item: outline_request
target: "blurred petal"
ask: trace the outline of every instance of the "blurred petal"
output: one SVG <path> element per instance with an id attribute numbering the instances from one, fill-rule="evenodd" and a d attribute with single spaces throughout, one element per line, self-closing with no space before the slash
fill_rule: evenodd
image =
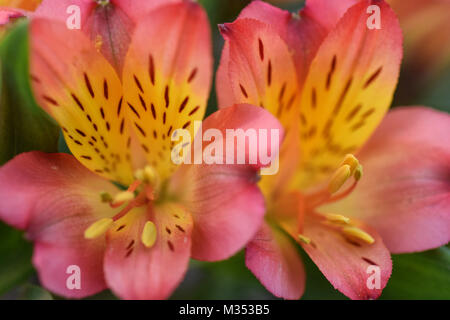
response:
<path id="1" fill-rule="evenodd" d="M 295 66 L 288 46 L 270 25 L 251 19 L 238 19 L 235 23 L 223 25 L 220 30 L 229 45 L 228 60 L 226 54 L 222 63 L 228 63 L 228 67 L 223 67 L 222 71 L 228 70 L 228 85 L 232 90 L 235 103 L 247 103 L 263 107 L 276 116 L 286 126 L 291 122 L 298 110 L 294 107 L 299 99 L 299 84 L 297 78 Z"/>
<path id="2" fill-rule="evenodd" d="M 84 240 L 84 230 L 98 219 L 115 214 L 108 205 L 101 202 L 99 193 L 105 191 L 112 194 L 118 191 L 111 183 L 98 177 L 85 168 L 72 156 L 65 154 L 46 154 L 38 152 L 32 152 L 19 155 L 0 169 L 0 219 L 19 229 L 25 229 L 28 238 L 36 243 L 33 259 L 34 264 L 38 271 L 40 279 L 44 286 L 53 292 L 68 297 L 84 297 L 95 293 L 105 288 L 103 277 L 103 253 L 105 246 L 104 238 L 93 240 Z M 66 285 L 66 280 L 69 276 L 66 272 L 69 265 L 76 265 L 81 268 L 82 276 L 81 290 L 69 290 Z"/>
<path id="3" fill-rule="evenodd" d="M 151 10 L 155 9 L 160 6 L 175 3 L 179 3 L 184 0 L 112 0 L 112 3 L 116 6 L 120 8 L 131 18 L 135 21 L 138 21 L 144 18 Z"/>
<path id="4" fill-rule="evenodd" d="M 236 100 L 234 96 L 232 85 L 230 81 L 229 72 L 229 54 L 230 48 L 229 42 L 225 41 L 222 51 L 219 65 L 216 74 L 216 92 L 218 104 L 219 108 L 223 107 L 227 107 L 235 104 Z"/>
<path id="5" fill-rule="evenodd" d="M 382 1 L 364 0 L 349 9 L 325 39 L 312 63 L 302 94 L 300 116 L 302 128 L 300 133 L 302 150 L 302 162 L 299 170 L 298 185 L 303 188 L 330 174 L 347 153 L 352 153 L 364 144 L 380 122 L 390 105 L 397 82 L 402 54 L 402 39 L 401 32 L 395 13 Z M 370 16 L 366 11 L 370 4 L 376 4 L 380 9 L 380 29 L 368 29 L 367 22 Z"/>
<path id="6" fill-rule="evenodd" d="M 354 192 L 342 201 L 324 209 L 328 211 L 336 212 L 361 219 L 375 228 L 379 232 L 390 251 L 396 253 L 426 250 L 444 245 L 450 241 L 450 118 L 448 114 L 421 107 L 398 108 L 390 112 L 358 156 L 364 167 L 364 175 Z"/>
<path id="7" fill-rule="evenodd" d="M 392 271 L 392 263 L 389 252 L 383 243 L 381 237 L 377 234 L 375 230 L 357 221 L 352 219 L 352 222 L 359 228 L 370 234 L 376 241 L 372 244 L 361 244 L 345 237 L 337 228 L 330 226 L 315 218 L 307 215 L 305 219 L 302 234 L 312 240 L 308 245 L 299 240 L 298 241 L 317 266 L 334 287 L 351 299 L 375 299 L 379 297 L 383 288 L 385 287 Z M 370 266 L 379 267 L 379 287 L 372 287 L 367 284 L 373 284 L 371 278 L 372 272 Z M 291 235 L 296 239 L 298 238 L 295 230 L 290 230 Z"/>
<path id="8" fill-rule="evenodd" d="M 242 248 L 254 235 L 260 226 L 265 209 L 263 197 L 257 186 L 257 171 L 262 165 L 260 155 L 265 154 L 274 158 L 278 151 L 278 146 L 273 146 L 269 143 L 267 147 L 254 145 L 250 146 L 246 142 L 245 150 L 247 162 L 251 158 L 256 159 L 255 164 L 224 164 L 206 164 L 186 164 L 181 166 L 174 176 L 171 187 L 174 193 L 179 195 L 180 199 L 189 212 L 192 213 L 194 222 L 192 255 L 195 259 L 212 261 L 228 258 Z M 203 124 L 203 133 L 212 128 L 222 131 L 222 137 L 226 136 L 226 130 L 239 128 L 245 131 L 249 129 L 279 129 L 281 140 L 283 131 L 277 120 L 267 112 L 260 108 L 248 105 L 237 105 L 232 107 L 221 109 L 206 119 Z M 225 158 L 230 149 L 226 149 L 221 155 Z M 221 138 L 217 138 L 221 143 L 227 145 Z M 238 154 L 234 148 L 234 155 Z M 198 135 L 195 139 L 202 138 Z"/>
<path id="9" fill-rule="evenodd" d="M 116 294 L 125 299 L 166 299 L 181 281 L 188 266 L 191 244 L 190 238 L 192 226 L 192 218 L 178 205 L 167 204 L 148 208 L 135 208 L 116 222 L 117 228 L 109 231 L 107 238 L 108 245 L 105 260 L 105 274 L 108 285 Z M 141 235 L 146 221 L 152 221 L 156 227 L 156 241 L 152 247 L 145 247 L 141 240 Z"/>
<path id="10" fill-rule="evenodd" d="M 67 143 L 71 151 L 81 163 L 91 170 L 106 178 L 128 184 L 133 180 L 131 167 L 128 141 L 129 137 L 125 123 L 125 105 L 122 97 L 121 82 L 111 65 L 101 56 L 83 33 L 78 30 L 70 30 L 60 23 L 43 19 L 33 19 L 31 26 L 31 75 L 34 92 L 39 104 L 61 125 Z"/>
<path id="11" fill-rule="evenodd" d="M 173 4 L 160 7 L 152 11 L 136 28 L 126 60 L 123 82 L 127 110 L 133 123 L 136 134 L 146 153 L 148 162 L 156 169 L 164 180 L 173 170 L 174 166 L 170 159 L 172 145 L 170 139 L 171 133 L 178 128 L 188 129 L 193 138 L 195 120 L 202 120 L 210 88 L 212 64 L 210 32 L 207 17 L 203 9 L 196 3 L 187 1 L 179 4 Z"/>
<path id="12" fill-rule="evenodd" d="M 299 299 L 302 295 L 304 291 L 306 278 L 302 261 L 296 248 L 289 238 L 279 231 L 271 228 L 266 223 L 261 228 L 250 243 L 246 246 L 246 265 L 264 286 L 272 293 L 276 296 L 287 299 Z"/>
<path id="13" fill-rule="evenodd" d="M 354 0 L 332 0 L 334 1 L 326 0 L 306 0 L 305 8 L 302 11 L 308 16 L 313 19 L 318 23 L 328 32 L 332 30 L 348 9 L 359 2 L 366 2 L 366 7 L 370 5 L 366 1 Z"/>
<path id="14" fill-rule="evenodd" d="M 115 69 L 119 75 L 121 75 L 125 59 L 131 39 L 135 23 L 126 13 L 123 9 L 112 3 L 106 6 L 98 5 L 82 26 L 83 31 L 89 36 L 92 42 L 96 45 L 96 49 L 100 51 L 102 54 Z"/>

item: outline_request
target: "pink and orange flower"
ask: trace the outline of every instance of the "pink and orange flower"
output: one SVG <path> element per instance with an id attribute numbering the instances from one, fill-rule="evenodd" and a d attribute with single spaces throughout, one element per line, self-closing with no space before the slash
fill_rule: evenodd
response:
<path id="1" fill-rule="evenodd" d="M 402 55 L 402 34 L 396 15 L 383 0 L 349 0 L 341 1 L 307 0 L 304 8 L 296 15 L 255 0 L 243 11 L 235 22 L 220 26 L 225 42 L 217 77 L 217 92 L 220 108 L 241 102 L 258 105 L 274 114 L 284 126 L 286 134 L 280 153 L 280 172 L 275 176 L 264 176 L 260 183 L 267 202 L 265 223 L 246 250 L 246 265 L 267 289 L 277 296 L 297 300 L 304 292 L 305 274 L 302 262 L 290 237 L 299 243 L 334 287 L 352 299 L 378 298 L 391 275 L 392 265 L 390 254 L 427 250 L 446 244 L 450 239 L 450 115 L 422 107 L 404 107 L 388 112 L 397 82 Z M 372 5 L 380 7 L 381 29 L 369 29 L 367 8 Z M 375 287 L 367 285 L 369 266 L 380 267 L 380 285 Z"/>
<path id="2" fill-rule="evenodd" d="M 211 261 L 227 258 L 242 248 L 255 234 L 261 223 L 264 212 L 264 199 L 256 184 L 259 164 L 231 166 L 213 165 L 176 165 L 171 161 L 172 135 L 177 128 L 187 129 L 193 137 L 193 122 L 203 118 L 210 87 L 212 68 L 210 33 L 206 14 L 199 5 L 191 1 L 112 1 L 106 4 L 79 1 L 83 12 L 92 12 L 84 16 L 81 30 L 69 30 L 58 14 L 67 2 L 46 0 L 30 21 L 31 80 L 35 96 L 39 103 L 60 125 L 66 141 L 73 155 L 32 152 L 19 155 L 0 169 L 0 218 L 12 226 L 26 231 L 27 238 L 34 242 L 33 262 L 44 287 L 59 295 L 79 298 L 94 294 L 108 287 L 120 297 L 128 299 L 166 299 L 182 279 L 190 258 Z M 240 104 L 217 112 L 203 122 L 203 129 L 263 128 L 283 130 L 274 116 L 254 106 Z M 75 265 L 81 269 L 81 289 L 67 287 L 67 267 Z M 104 17 L 98 12 L 110 14 L 107 26 Z M 108 30 L 109 38 L 103 37 Z"/>

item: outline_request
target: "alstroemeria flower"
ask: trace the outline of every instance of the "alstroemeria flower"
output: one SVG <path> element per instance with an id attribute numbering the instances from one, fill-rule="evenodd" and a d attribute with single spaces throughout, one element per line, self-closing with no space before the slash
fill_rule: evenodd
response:
<path id="1" fill-rule="evenodd" d="M 124 62 L 122 82 L 115 69 L 81 30 L 69 30 L 60 22 L 34 17 L 31 23 L 31 79 L 35 95 L 41 106 L 61 125 L 65 139 L 73 155 L 32 152 L 19 155 L 0 169 L 0 218 L 16 228 L 25 230 L 28 238 L 35 243 L 33 261 L 43 286 L 55 293 L 69 297 L 84 297 L 109 287 L 120 297 L 130 299 L 160 299 L 168 297 L 184 276 L 190 257 L 211 261 L 227 258 L 243 247 L 256 233 L 261 224 L 264 213 L 264 199 L 256 184 L 259 165 L 176 165 L 171 161 L 172 135 L 177 128 L 187 129 L 193 137 L 193 122 L 203 118 L 211 80 L 212 66 L 210 32 L 206 15 L 199 5 L 189 0 L 157 7 L 138 21 Z M 227 128 L 283 129 L 274 116 L 258 107 L 242 104 L 218 111 L 203 122 L 203 129 L 214 128 L 224 133 Z M 77 265 L 81 271 L 81 289 L 66 286 L 68 266 Z M 129 189 L 120 190 L 117 183 Z"/>
<path id="2" fill-rule="evenodd" d="M 235 22 L 220 27 L 226 41 L 217 78 L 217 92 L 221 108 L 239 101 L 259 105 L 278 117 L 287 131 L 280 155 L 280 171 L 276 176 L 264 176 L 260 184 L 267 199 L 266 223 L 246 249 L 246 265 L 269 291 L 280 298 L 298 299 L 304 291 L 305 277 L 303 266 L 289 235 L 300 244 L 334 287 L 352 299 L 377 298 L 389 279 L 392 268 L 390 252 L 399 253 L 425 250 L 447 244 L 450 236 L 450 115 L 424 108 L 400 108 L 385 115 L 389 107 L 397 81 L 402 54 L 402 35 L 396 16 L 386 3 L 380 0 L 341 1 L 309 0 L 298 16 L 258 1 L 251 3 Z M 381 28 L 369 29 L 367 21 L 371 15 L 366 9 L 373 4 L 380 8 Z M 373 267 L 379 267 L 379 282 L 372 283 Z"/>

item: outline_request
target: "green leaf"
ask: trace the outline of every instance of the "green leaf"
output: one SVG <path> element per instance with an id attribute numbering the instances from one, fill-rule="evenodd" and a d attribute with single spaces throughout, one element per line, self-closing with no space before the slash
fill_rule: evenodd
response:
<path id="1" fill-rule="evenodd" d="M 21 289 L 21 293 L 19 299 L 24 300 L 53 300 L 53 296 L 46 290 L 39 286 L 31 284 L 25 284 Z"/>
<path id="2" fill-rule="evenodd" d="M 387 287 L 383 290 L 382 299 L 450 299 L 450 248 L 445 246 L 438 249 L 424 252 L 411 254 L 393 255 L 393 273 L 388 283 Z"/>
<path id="3" fill-rule="evenodd" d="M 19 21 L 15 27 L 10 31 L 2 41 L 0 45 L 0 154 L 0 165 L 6 162 L 18 154 L 24 152 L 34 150 L 39 150 L 49 152 L 56 152 L 59 133 L 58 127 L 36 103 L 33 97 L 29 80 L 28 43 L 28 21 Z"/>
<path id="4" fill-rule="evenodd" d="M 0 296 L 21 283 L 27 280 L 29 276 L 33 273 L 33 268 L 31 264 L 32 247 L 30 243 L 25 240 L 22 232 L 13 229 L 0 222 Z"/>

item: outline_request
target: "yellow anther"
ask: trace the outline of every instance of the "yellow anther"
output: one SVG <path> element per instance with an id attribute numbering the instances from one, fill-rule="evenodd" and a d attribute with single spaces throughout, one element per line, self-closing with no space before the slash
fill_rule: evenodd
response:
<path id="1" fill-rule="evenodd" d="M 148 184 L 153 185 L 156 183 L 157 177 L 157 173 L 155 169 L 153 167 L 149 166 L 145 166 L 145 168 L 136 170 L 135 174 L 135 178 L 143 182 Z"/>
<path id="2" fill-rule="evenodd" d="M 116 195 L 113 200 L 113 204 L 119 204 L 134 199 L 135 196 L 133 192 L 127 191 L 123 191 L 125 192 L 121 192 Z"/>
<path id="3" fill-rule="evenodd" d="M 298 235 L 299 240 L 306 244 L 309 244 L 311 241 L 311 239 L 301 234 Z"/>
<path id="4" fill-rule="evenodd" d="M 84 233 L 84 237 L 87 239 L 93 239 L 98 237 L 104 234 L 111 226 L 114 222 L 113 219 L 108 218 L 104 218 L 97 221 L 87 228 Z"/>
<path id="5" fill-rule="evenodd" d="M 144 171 L 143 169 L 139 169 L 135 171 L 134 175 L 137 180 L 144 181 Z"/>
<path id="6" fill-rule="evenodd" d="M 141 240 L 144 245 L 148 248 L 152 247 L 156 241 L 157 236 L 157 232 L 156 227 L 154 223 L 150 221 L 147 221 L 145 225 L 141 236 Z"/>
<path id="7" fill-rule="evenodd" d="M 371 235 L 364 231 L 359 228 L 355 227 L 344 227 L 342 230 L 346 235 L 359 239 L 369 244 L 371 244 L 375 242 L 374 238 Z"/>
<path id="8" fill-rule="evenodd" d="M 333 194 L 338 191 L 351 175 L 351 169 L 349 165 L 345 164 L 346 165 L 343 165 L 338 169 L 336 171 L 333 175 L 329 183 L 328 187 L 328 191 L 332 194 Z"/>
<path id="9" fill-rule="evenodd" d="M 358 165 L 356 169 L 355 168 L 354 177 L 356 181 L 360 180 L 360 178 L 361 178 L 363 174 L 363 170 L 362 165 Z"/>
<path id="10" fill-rule="evenodd" d="M 156 182 L 157 178 L 157 174 L 155 169 L 154 168 L 150 166 L 146 166 L 144 169 L 144 177 L 145 181 L 151 185 L 152 185 Z"/>
<path id="11" fill-rule="evenodd" d="M 112 199 L 111 195 L 107 192 L 104 192 L 104 191 L 100 193 L 100 197 L 102 202 L 111 202 L 112 200 Z"/>
<path id="12" fill-rule="evenodd" d="M 347 224 L 351 221 L 350 220 L 349 218 L 339 214 L 337 214 L 329 213 L 325 215 L 326 219 L 332 222 L 335 222 Z"/>
<path id="13" fill-rule="evenodd" d="M 342 162 L 340 166 L 347 165 L 351 166 L 350 167 L 351 175 L 353 174 L 359 165 L 359 161 L 358 160 L 355 156 L 351 154 L 347 154 Z"/>

